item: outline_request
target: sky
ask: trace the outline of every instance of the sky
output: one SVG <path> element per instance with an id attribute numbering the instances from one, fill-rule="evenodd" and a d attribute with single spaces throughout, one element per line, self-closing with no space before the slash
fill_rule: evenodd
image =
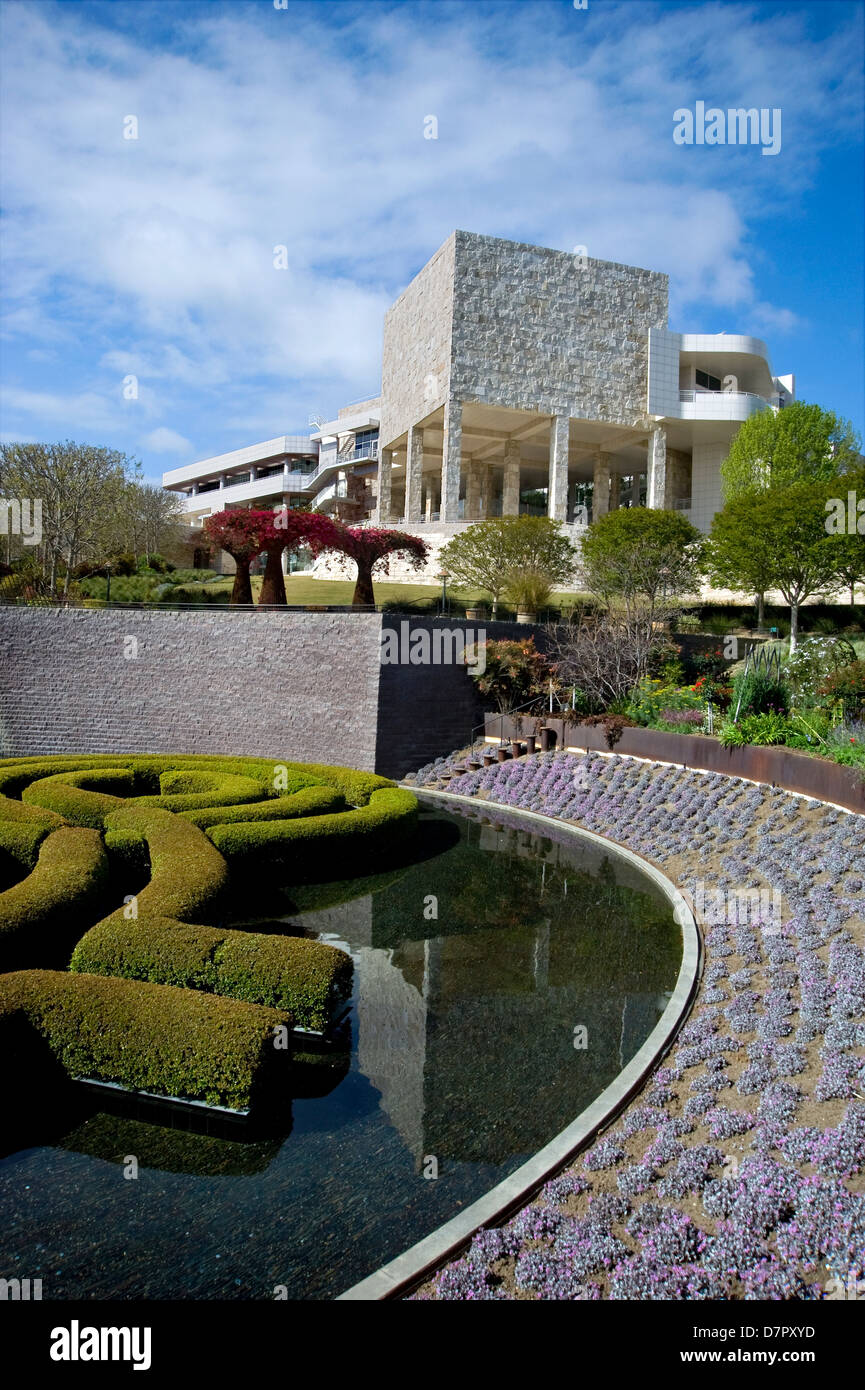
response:
<path id="1" fill-rule="evenodd" d="M 309 433 L 311 417 L 332 418 L 340 406 L 379 392 L 383 312 L 455 227 L 668 272 L 673 331 L 750 333 L 767 341 L 774 374 L 795 373 L 798 394 L 864 427 L 863 4 L 856 0 L 654 3 L 650 0 L 473 0 L 314 0 L 5 0 L 0 6 L 2 52 L 0 440 L 70 440 L 119 449 L 141 460 L 152 481 L 174 467 L 285 433 Z M 707 107 L 781 110 L 781 150 L 765 156 L 759 145 L 675 143 L 674 111 Z"/>

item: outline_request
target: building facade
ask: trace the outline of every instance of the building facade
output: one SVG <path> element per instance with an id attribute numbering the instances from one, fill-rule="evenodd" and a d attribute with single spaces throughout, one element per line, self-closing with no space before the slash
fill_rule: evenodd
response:
<path id="1" fill-rule="evenodd" d="M 186 510 L 193 524 L 226 505 L 293 505 L 301 498 L 352 523 L 396 526 L 423 536 L 431 545 L 430 573 L 435 573 L 440 546 L 474 520 L 527 513 L 548 514 L 578 537 L 586 521 L 631 504 L 680 509 L 704 532 L 721 504 L 720 465 L 740 424 L 756 411 L 781 408 L 795 397 L 794 377 L 773 377 L 765 342 L 747 335 L 682 335 L 668 329 L 668 277 L 661 273 L 456 230 L 385 314 L 381 396 L 343 408 L 333 421 L 319 423 L 309 439 L 278 439 L 166 474 L 164 486 L 186 492 Z M 339 573 L 340 566 L 324 560 L 316 572 Z"/>

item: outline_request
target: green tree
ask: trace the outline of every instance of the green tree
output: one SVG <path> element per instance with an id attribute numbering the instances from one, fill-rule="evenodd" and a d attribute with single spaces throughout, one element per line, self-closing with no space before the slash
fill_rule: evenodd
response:
<path id="1" fill-rule="evenodd" d="M 851 424 L 815 404 L 795 402 L 779 411 L 766 410 L 752 416 L 740 426 L 721 467 L 722 495 L 725 503 L 743 494 L 794 483 L 826 481 L 857 466 L 860 459 L 858 438 Z M 765 592 L 757 583 L 754 588 L 757 600 L 758 628 L 763 629 Z"/>
<path id="2" fill-rule="evenodd" d="M 838 578 L 849 588 L 851 605 L 855 603 L 855 585 L 865 582 L 865 464 L 860 461 L 857 465 L 839 476 L 837 480 L 837 495 L 827 502 L 825 527 L 838 554 Z"/>
<path id="3" fill-rule="evenodd" d="M 574 579 L 579 553 L 563 533 L 559 524 L 546 517 L 523 516 L 488 520 L 473 524 L 444 547 L 440 556 L 441 563 L 461 586 L 488 592 L 492 599 L 494 616 L 501 595 L 516 584 L 521 571 L 544 577 L 549 586 L 566 583 Z"/>
<path id="4" fill-rule="evenodd" d="M 137 463 L 119 451 L 67 442 L 58 444 L 10 443 L 0 447 L 0 491 L 6 496 L 41 500 L 42 511 L 42 540 L 39 551 L 50 594 L 57 593 L 62 581 L 62 595 L 67 596 L 73 570 L 82 560 L 96 558 L 102 550 L 105 530 L 120 510 L 129 478 L 136 476 Z"/>
<path id="5" fill-rule="evenodd" d="M 795 402 L 777 412 L 767 409 L 752 416 L 740 426 L 721 468 L 723 496 L 725 501 L 745 492 L 799 482 L 828 480 L 855 467 L 858 463 L 860 442 L 851 424 L 815 404 Z"/>
<path id="6" fill-rule="evenodd" d="M 825 528 L 827 499 L 838 494 L 838 479 L 827 481 L 801 481 L 788 486 L 744 491 L 728 502 L 713 520 L 709 548 L 713 575 L 718 582 L 735 589 L 753 589 L 756 574 L 765 581 L 766 587 L 779 590 L 791 611 L 790 652 L 796 651 L 800 605 L 807 599 L 832 589 L 839 581 L 840 552 Z"/>
<path id="7" fill-rule="evenodd" d="M 588 528 L 582 544 L 582 558 L 588 587 L 607 602 L 622 600 L 629 615 L 639 609 L 649 624 L 656 620 L 674 596 L 699 590 L 703 537 L 681 512 L 634 507 L 618 509 L 601 517 Z"/>

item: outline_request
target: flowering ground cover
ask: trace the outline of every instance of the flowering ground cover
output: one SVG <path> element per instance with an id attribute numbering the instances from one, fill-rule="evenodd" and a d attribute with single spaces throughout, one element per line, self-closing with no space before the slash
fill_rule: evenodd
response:
<path id="1" fill-rule="evenodd" d="M 713 774 L 649 764 L 623 756 L 556 752 L 513 761 L 450 778 L 464 753 L 422 768 L 411 782 L 571 821 L 611 838 L 652 860 L 702 905 L 705 967 L 696 1003 L 672 1050 L 613 1124 L 506 1226 L 478 1233 L 467 1251 L 414 1296 L 423 1299 L 659 1300 L 708 1299 L 785 1300 L 862 1295 L 865 1278 L 865 820 L 860 816 L 775 789 Z"/>

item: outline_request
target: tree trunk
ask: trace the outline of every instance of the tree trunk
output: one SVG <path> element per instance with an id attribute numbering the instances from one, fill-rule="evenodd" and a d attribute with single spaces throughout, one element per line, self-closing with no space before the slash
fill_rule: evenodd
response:
<path id="1" fill-rule="evenodd" d="M 259 605 L 270 605 L 287 606 L 287 601 L 284 578 L 281 561 L 283 546 L 268 549 L 266 566 L 259 598 Z"/>
<path id="2" fill-rule="evenodd" d="M 236 565 L 233 587 L 229 601 L 230 605 L 253 604 L 253 598 L 249 570 L 252 557 L 234 557 Z"/>
<path id="3" fill-rule="evenodd" d="M 791 620 L 790 643 L 790 656 L 794 653 L 797 647 L 798 635 L 799 613 L 799 604 L 797 600 L 791 603 Z"/>
<path id="4" fill-rule="evenodd" d="M 357 575 L 355 588 L 352 601 L 352 606 L 363 605 L 374 605 L 374 595 L 372 579 L 372 564 L 368 562 L 357 560 Z"/>
<path id="5" fill-rule="evenodd" d="M 757 629 L 760 633 L 765 630 L 765 616 L 764 612 L 765 604 L 765 596 L 762 591 L 756 595 L 757 609 Z"/>

